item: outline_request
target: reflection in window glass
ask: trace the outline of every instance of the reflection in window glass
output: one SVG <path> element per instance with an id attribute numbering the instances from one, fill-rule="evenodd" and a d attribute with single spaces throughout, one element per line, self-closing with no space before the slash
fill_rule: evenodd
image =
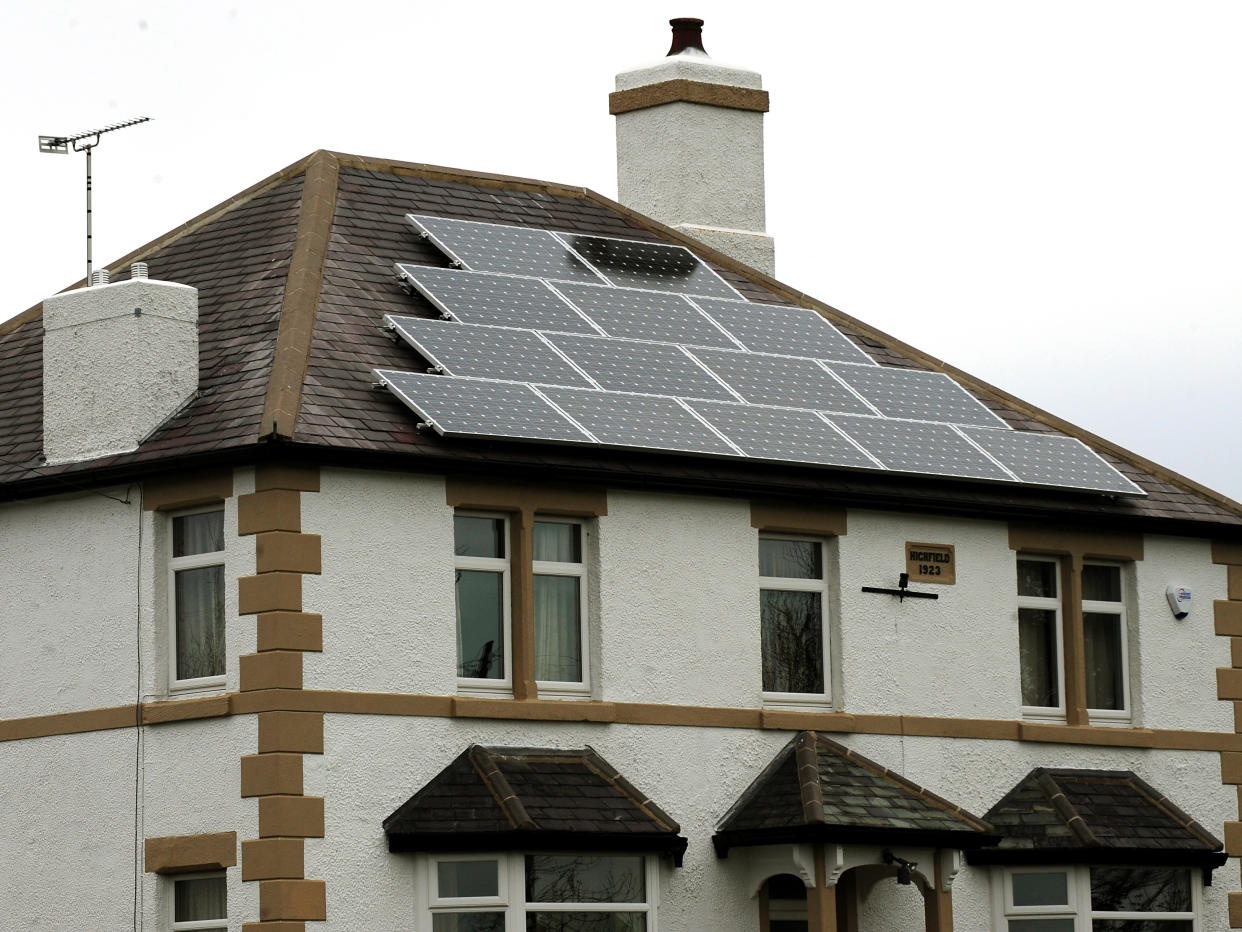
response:
<path id="1" fill-rule="evenodd" d="M 458 675 L 462 677 L 500 679 L 504 677 L 503 634 L 503 574 L 495 572 L 458 569 L 456 586 L 458 646 Z"/>
<path id="2" fill-rule="evenodd" d="M 1075 932 L 1075 920 L 1071 918 L 1041 919 L 1009 919 L 1008 924 L 1008 932 Z"/>
<path id="3" fill-rule="evenodd" d="M 224 568 L 221 564 L 177 571 L 174 575 L 176 662 L 176 679 L 184 680 L 210 676 L 219 676 L 225 674 L 225 645 Z"/>
<path id="4" fill-rule="evenodd" d="M 1153 867 L 1095 867 L 1090 870 L 1092 910 L 1120 912 L 1190 912 L 1192 907 L 1190 874 L 1188 870 Z"/>
<path id="5" fill-rule="evenodd" d="M 529 855 L 526 859 L 526 900 L 533 903 L 642 903 L 645 899 L 645 880 L 642 856 L 550 855 Z"/>
<path id="6" fill-rule="evenodd" d="M 814 541 L 801 541 L 761 538 L 759 542 L 759 576 L 764 577 L 778 577 L 808 579 L 823 579 L 822 556 L 822 549 L 819 543 Z"/>
<path id="7" fill-rule="evenodd" d="M 762 665 L 762 687 L 764 691 L 792 693 L 824 693 L 822 618 L 822 593 L 763 589 L 760 593 Z"/>
<path id="8" fill-rule="evenodd" d="M 1011 875 L 1013 903 L 1015 906 L 1068 905 L 1068 878 L 1065 872 L 1044 872 L 1022 873 L 1015 872 Z"/>
<path id="9" fill-rule="evenodd" d="M 1121 576 L 1120 567 L 1090 564 L 1085 564 L 1082 569 L 1082 597 L 1084 601 L 1100 601 L 1121 602 Z"/>
<path id="10" fill-rule="evenodd" d="M 458 515 L 454 517 L 455 553 L 460 556 L 491 558 L 505 558 L 504 531 L 505 524 L 504 519 Z"/>
<path id="11" fill-rule="evenodd" d="M 628 912 L 616 913 L 605 913 L 554 912 L 550 913 L 527 913 L 526 932 L 645 932 L 647 927 L 645 914 Z"/>
<path id="12" fill-rule="evenodd" d="M 1052 610 L 1027 608 L 1019 608 L 1020 661 L 1022 700 L 1024 706 L 1055 707 L 1059 705 L 1057 638 L 1057 613 Z"/>
<path id="13" fill-rule="evenodd" d="M 1119 615 L 1083 612 L 1085 651 L 1087 706 L 1092 709 L 1125 709 L 1124 699 L 1121 619 Z"/>
<path id="14" fill-rule="evenodd" d="M 1018 587 L 1018 595 L 1025 596 L 1055 598 L 1057 594 L 1056 581 L 1056 564 L 1051 561 L 1019 559 L 1017 563 Z"/>
<path id="15" fill-rule="evenodd" d="M 473 861 L 440 861 L 437 865 L 438 894 L 442 898 L 486 897 L 497 896 L 499 891 L 498 870 L 498 862 L 493 860 L 475 860 Z"/>
<path id="16" fill-rule="evenodd" d="M 432 932 L 505 932 L 505 912 L 473 912 L 471 913 L 437 913 L 433 915 Z"/>
<path id="17" fill-rule="evenodd" d="M 1189 920 L 1125 919 L 1115 920 L 1097 919 L 1092 920 L 1092 932 L 1193 932 L 1193 922 Z"/>

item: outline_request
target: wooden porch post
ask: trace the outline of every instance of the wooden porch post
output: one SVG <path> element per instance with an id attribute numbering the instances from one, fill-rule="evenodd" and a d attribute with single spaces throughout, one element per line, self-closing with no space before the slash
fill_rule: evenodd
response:
<path id="1" fill-rule="evenodd" d="M 938 849 L 934 854 L 935 866 L 931 886 L 922 890 L 924 898 L 926 932 L 953 932 L 953 923 L 951 890 L 944 889 L 940 852 Z"/>
<path id="2" fill-rule="evenodd" d="M 814 853 L 815 875 L 815 886 L 807 889 L 808 928 L 809 932 L 838 932 L 835 887 L 826 886 L 826 872 L 824 852 L 822 845 L 817 845 Z"/>

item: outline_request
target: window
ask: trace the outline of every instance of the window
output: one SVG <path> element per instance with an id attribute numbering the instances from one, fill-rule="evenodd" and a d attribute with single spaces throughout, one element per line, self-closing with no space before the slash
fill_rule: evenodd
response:
<path id="1" fill-rule="evenodd" d="M 1075 720 L 1128 720 L 1129 709 L 1126 615 L 1122 591 L 1122 565 L 1112 563 L 1082 561 L 1074 571 L 1076 561 L 1023 554 L 1017 559 L 1017 592 L 1022 713 L 1031 716 L 1066 717 L 1067 708 L 1076 713 Z M 1065 601 L 1070 588 L 1064 574 L 1073 572 L 1081 595 L 1076 605 Z M 1081 622 L 1081 636 L 1071 637 L 1079 618 Z"/>
<path id="2" fill-rule="evenodd" d="M 512 689 L 515 663 L 525 663 L 543 696 L 584 696 L 590 688 L 587 633 L 588 580 L 585 557 L 586 525 L 578 519 L 539 517 L 531 522 L 530 561 L 515 567 L 510 556 L 512 525 L 509 516 L 459 513 L 454 518 L 458 667 L 459 685 L 470 691 L 505 693 Z M 514 625 L 528 625 L 525 641 L 529 649 L 524 657 L 511 659 Z M 514 602 L 514 584 L 517 579 L 530 579 L 531 608 Z"/>
<path id="3" fill-rule="evenodd" d="M 1198 932 L 1199 894 L 1191 868 L 1108 866 L 1055 868 L 1012 868 L 1004 871 L 1003 908 L 1006 932 L 1172 932 Z"/>
<path id="4" fill-rule="evenodd" d="M 656 887 L 654 859 L 640 855 L 576 854 L 506 854 L 493 856 L 457 856 L 433 858 L 425 876 L 427 909 L 420 911 L 420 932 L 591 932 L 641 932 L 654 927 L 651 891 Z"/>
<path id="5" fill-rule="evenodd" d="M 226 880 L 224 874 L 214 874 L 180 878 L 173 880 L 172 911 L 171 932 L 227 932 L 228 918 L 226 888 Z"/>
<path id="6" fill-rule="evenodd" d="M 170 677 L 172 685 L 177 688 L 222 685 L 225 672 L 225 608 L 224 511 L 217 509 L 175 515 L 171 519 L 169 557 Z"/>
<path id="7" fill-rule="evenodd" d="M 827 697 L 825 617 L 826 591 L 824 548 L 823 541 L 768 535 L 759 538 L 759 595 L 762 662 L 762 687 L 765 701 L 792 704 L 823 704 Z"/>

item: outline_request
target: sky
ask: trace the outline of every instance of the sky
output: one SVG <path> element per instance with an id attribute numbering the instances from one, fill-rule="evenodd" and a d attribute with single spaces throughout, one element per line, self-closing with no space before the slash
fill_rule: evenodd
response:
<path id="1" fill-rule="evenodd" d="M 606 101 L 615 75 L 667 52 L 670 16 L 701 16 L 708 54 L 761 72 L 772 103 L 766 122 L 767 230 L 776 238 L 777 278 L 968 372 L 1237 500 L 1242 500 L 1242 124 L 1238 107 L 1242 86 L 1242 4 L 1234 0 L 1115 0 L 818 2 L 540 3 L 319 2 L 47 0 L 0 7 L 0 76 L 7 91 L 0 128 L 0 167 L 8 180 L 0 236 L 10 271 L 0 321 L 79 280 L 85 269 L 84 156 L 39 154 L 38 135 L 71 134 L 143 115 L 152 122 L 103 135 L 94 155 L 94 262 L 99 268 L 318 148 L 556 181 L 616 195 L 614 132 Z"/>

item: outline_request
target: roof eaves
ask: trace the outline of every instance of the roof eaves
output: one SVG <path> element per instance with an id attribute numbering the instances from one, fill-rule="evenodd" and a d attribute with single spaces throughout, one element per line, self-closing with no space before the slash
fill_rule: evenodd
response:
<path id="1" fill-rule="evenodd" d="M 333 153 L 320 149 L 307 159 L 296 237 L 285 286 L 275 349 L 258 439 L 268 437 L 293 438 L 300 409 L 304 382 L 314 333 L 335 206 L 340 164 Z"/>

